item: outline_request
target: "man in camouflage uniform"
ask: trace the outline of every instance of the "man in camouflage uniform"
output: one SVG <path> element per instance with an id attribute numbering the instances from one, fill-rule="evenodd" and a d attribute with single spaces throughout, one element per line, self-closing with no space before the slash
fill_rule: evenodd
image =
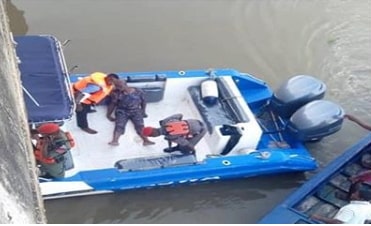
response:
<path id="1" fill-rule="evenodd" d="M 144 98 L 144 93 L 141 89 L 127 86 L 126 82 L 121 80 L 116 85 L 115 90 L 110 94 L 111 101 L 108 107 L 107 112 L 107 118 L 111 121 L 115 121 L 115 126 L 112 141 L 108 144 L 115 146 L 119 145 L 118 139 L 119 141 L 120 136 L 124 134 L 127 123 L 130 119 L 133 122 L 135 129 L 138 135 L 143 139 L 143 146 L 155 144 L 146 137 L 141 134 L 141 132 L 144 127 L 144 117 L 147 117 L 146 112 L 146 102 Z M 115 112 L 115 117 L 111 116 L 114 110 Z"/>
<path id="2" fill-rule="evenodd" d="M 160 128 L 147 127 L 143 128 L 142 132 L 143 136 L 156 137 L 163 135 L 164 139 L 168 141 L 169 147 L 164 149 L 164 152 L 170 153 L 175 151 L 179 151 L 185 154 L 195 154 L 195 147 L 199 141 L 203 138 L 206 133 L 206 129 L 204 123 L 197 119 L 190 119 L 184 120 L 182 114 L 175 114 L 160 121 L 159 120 Z M 172 147 L 172 143 L 178 144 L 176 145 L 178 146 Z"/>

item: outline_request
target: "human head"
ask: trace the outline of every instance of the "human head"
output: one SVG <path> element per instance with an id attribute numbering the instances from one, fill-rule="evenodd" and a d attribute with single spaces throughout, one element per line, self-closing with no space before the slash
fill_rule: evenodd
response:
<path id="1" fill-rule="evenodd" d="M 118 79 L 120 80 L 118 80 L 114 83 L 115 87 L 115 89 L 121 90 L 125 90 L 127 88 L 127 84 L 126 81 L 122 80 Z"/>
<path id="2" fill-rule="evenodd" d="M 36 129 L 38 133 L 42 134 L 43 135 L 49 135 L 59 132 L 60 128 L 58 127 L 60 126 L 54 123 L 46 123 L 44 124 L 43 124 Z"/>
<path id="3" fill-rule="evenodd" d="M 157 137 L 161 135 L 161 130 L 158 128 L 148 127 L 144 127 L 142 130 L 142 135 L 148 137 Z"/>
<path id="4" fill-rule="evenodd" d="M 107 85 L 117 84 L 116 83 L 116 81 L 119 80 L 119 76 L 117 74 L 112 73 L 108 74 L 105 78 L 105 81 Z"/>

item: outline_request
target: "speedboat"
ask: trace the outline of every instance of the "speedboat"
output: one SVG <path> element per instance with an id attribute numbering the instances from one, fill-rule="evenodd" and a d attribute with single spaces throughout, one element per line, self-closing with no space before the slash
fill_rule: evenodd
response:
<path id="1" fill-rule="evenodd" d="M 112 146 L 108 144 L 112 138 L 114 123 L 106 118 L 107 105 L 105 101 L 96 106 L 96 113 L 88 113 L 88 120 L 91 128 L 97 130 L 98 134 L 88 134 L 77 127 L 75 119 L 75 108 L 74 99 L 70 88 L 72 84 L 90 73 L 74 74 L 68 72 L 61 42 L 52 35 L 15 36 L 16 52 L 18 57 L 28 121 L 31 128 L 47 122 L 55 122 L 62 125 L 62 129 L 71 133 L 76 143 L 75 147 L 66 154 L 65 177 L 56 179 L 40 177 L 40 188 L 44 199 L 50 199 L 118 192 L 129 189 L 148 188 L 248 177 L 278 173 L 301 172 L 317 169 L 317 163 L 305 146 L 306 142 L 318 142 L 323 138 L 340 130 L 344 113 L 343 109 L 335 103 L 324 99 L 326 86 L 323 82 L 310 75 L 296 75 L 285 81 L 274 93 L 267 83 L 252 75 L 228 68 L 214 69 L 139 72 L 115 72 L 130 86 L 140 88 L 144 91 L 147 104 L 145 126 L 159 127 L 159 121 L 173 114 L 181 113 L 184 119 L 199 119 L 207 126 L 207 133 L 197 145 L 195 154 L 167 153 L 163 151 L 169 144 L 161 137 L 151 138 L 155 145 L 143 146 L 140 137 L 136 134 L 132 124 L 128 123 L 125 134 L 120 137 L 120 146 Z"/>

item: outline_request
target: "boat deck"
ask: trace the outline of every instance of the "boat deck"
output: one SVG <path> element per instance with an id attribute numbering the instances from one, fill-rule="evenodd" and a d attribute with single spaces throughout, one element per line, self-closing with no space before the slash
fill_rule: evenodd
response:
<path id="1" fill-rule="evenodd" d="M 107 143 L 111 141 L 114 128 L 114 122 L 109 121 L 106 117 L 106 106 L 101 105 L 96 107 L 97 112 L 87 114 L 89 126 L 99 132 L 96 134 L 89 134 L 78 128 L 74 117 L 64 125 L 64 129 L 71 132 L 77 145 L 71 151 L 73 158 L 74 168 L 66 171 L 66 176 L 68 177 L 73 175 L 80 170 L 90 170 L 108 168 L 114 168 L 115 163 L 119 160 L 146 157 L 153 157 L 168 156 L 169 154 L 162 151 L 168 145 L 162 136 L 150 139 L 157 144 L 143 147 L 141 138 L 137 135 L 131 122 L 130 121 L 127 125 L 125 134 L 120 137 L 120 146 L 112 146 Z M 201 119 L 200 115 L 197 111 L 186 88 L 200 83 L 200 79 L 192 79 L 188 78 L 180 79 L 173 79 L 169 78 L 167 82 L 163 100 L 153 103 L 147 103 L 147 111 L 148 117 L 144 119 L 146 126 L 159 127 L 159 120 L 177 113 L 182 113 L 184 119 L 191 118 Z M 209 146 L 203 138 L 196 146 L 196 155 L 197 161 L 201 161 L 208 155 L 212 154 Z"/>

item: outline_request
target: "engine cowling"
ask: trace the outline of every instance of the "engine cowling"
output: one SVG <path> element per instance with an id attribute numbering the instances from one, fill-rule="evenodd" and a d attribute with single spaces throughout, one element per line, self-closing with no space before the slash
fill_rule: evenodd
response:
<path id="1" fill-rule="evenodd" d="M 307 141 L 316 141 L 321 139 L 326 136 L 330 135 L 340 130 L 341 128 L 345 112 L 340 106 L 330 101 L 324 100 L 316 100 L 311 102 L 310 102 L 298 109 L 290 118 L 287 125 L 286 129 L 299 140 L 306 142 Z"/>
<path id="2" fill-rule="evenodd" d="M 321 81 L 311 76 L 307 75 L 298 75 L 291 78 L 281 85 L 274 93 L 270 104 L 273 111 L 275 111 L 280 117 L 285 118 L 290 118 L 291 115 L 301 107 L 308 103 L 312 101 L 321 99 L 324 97 L 326 90 L 326 85 Z"/>

